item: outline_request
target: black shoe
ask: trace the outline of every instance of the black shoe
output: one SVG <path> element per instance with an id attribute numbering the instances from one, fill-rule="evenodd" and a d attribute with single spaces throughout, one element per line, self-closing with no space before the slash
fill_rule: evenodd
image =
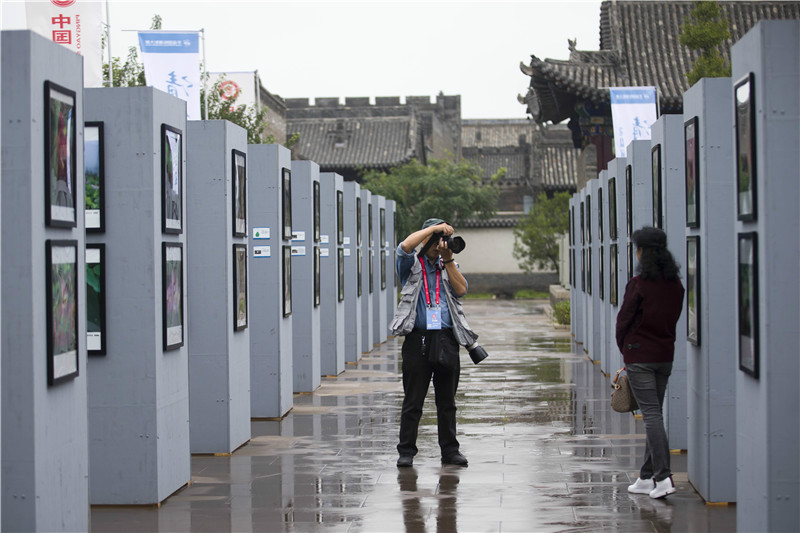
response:
<path id="1" fill-rule="evenodd" d="M 413 466 L 413 456 L 409 455 L 400 455 L 396 463 L 397 467 L 409 467 Z"/>
<path id="2" fill-rule="evenodd" d="M 460 466 L 467 466 L 468 464 L 467 458 L 459 452 L 442 457 L 442 464 L 450 464 Z"/>

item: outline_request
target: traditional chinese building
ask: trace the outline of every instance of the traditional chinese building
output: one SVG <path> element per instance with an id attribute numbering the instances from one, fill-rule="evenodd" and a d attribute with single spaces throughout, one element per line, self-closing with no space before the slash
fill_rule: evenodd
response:
<path id="1" fill-rule="evenodd" d="M 522 63 L 520 67 L 524 74 L 531 77 L 529 92 L 521 99 L 536 123 L 567 121 L 575 147 L 584 149 L 582 160 L 581 184 L 593 177 L 614 157 L 609 88 L 619 86 L 655 86 L 658 90 L 661 114 L 682 113 L 682 94 L 690 87 L 686 77 L 699 53 L 683 46 L 678 39 L 683 25 L 695 3 L 691 1 L 635 0 L 608 0 L 601 3 L 600 24 L 600 51 L 580 51 L 575 41 L 568 41 L 570 56 L 568 60 L 540 59 L 533 55 L 529 64 Z M 729 22 L 730 39 L 720 47 L 724 58 L 729 62 L 731 45 L 747 32 L 759 19 L 800 19 L 800 2 L 750 1 L 719 1 L 723 15 Z"/>

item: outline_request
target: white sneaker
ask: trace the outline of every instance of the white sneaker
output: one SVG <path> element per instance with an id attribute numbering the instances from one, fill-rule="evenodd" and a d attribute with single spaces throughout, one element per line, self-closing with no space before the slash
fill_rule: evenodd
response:
<path id="1" fill-rule="evenodd" d="M 655 484 L 652 478 L 646 479 L 637 478 L 636 482 L 633 484 L 628 486 L 627 492 L 637 494 L 649 494 L 655 489 Z"/>
<path id="2" fill-rule="evenodd" d="M 656 499 L 663 498 L 670 494 L 676 493 L 676 489 L 673 482 L 671 476 L 661 481 L 656 482 L 653 490 L 649 492 L 649 497 Z"/>

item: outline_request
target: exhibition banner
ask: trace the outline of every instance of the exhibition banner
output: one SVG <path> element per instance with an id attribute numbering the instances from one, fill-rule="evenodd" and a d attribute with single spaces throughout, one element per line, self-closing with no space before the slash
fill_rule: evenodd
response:
<path id="1" fill-rule="evenodd" d="M 27 25 L 29 29 L 83 56 L 84 60 L 84 87 L 102 87 L 102 37 L 103 27 L 101 2 L 84 0 L 27 0 L 25 5 Z"/>
<path id="2" fill-rule="evenodd" d="M 239 107 L 245 105 L 250 109 L 258 107 L 258 97 L 257 93 L 258 83 L 257 71 L 242 71 L 240 72 L 209 72 L 209 86 L 220 82 L 221 98 L 226 101 L 231 101 L 235 99 L 235 107 Z"/>
<path id="3" fill-rule="evenodd" d="M 649 140 L 651 136 L 651 127 L 657 119 L 657 104 L 656 87 L 612 87 L 610 90 L 612 118 L 614 134 L 615 153 L 616 157 L 626 157 L 626 147 L 632 140 Z"/>
<path id="4" fill-rule="evenodd" d="M 201 120 L 200 104 L 201 86 L 200 63 L 200 32 L 142 31 L 138 34 L 147 85 L 160 89 L 187 102 L 187 119 L 192 120 Z"/>

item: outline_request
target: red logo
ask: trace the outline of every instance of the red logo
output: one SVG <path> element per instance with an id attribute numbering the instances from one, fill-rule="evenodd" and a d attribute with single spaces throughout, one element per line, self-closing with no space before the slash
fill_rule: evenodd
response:
<path id="1" fill-rule="evenodd" d="M 241 91 L 240 87 L 234 81 L 230 80 L 224 80 L 220 85 L 220 89 L 221 97 L 225 100 L 229 100 L 238 97 Z"/>
<path id="2" fill-rule="evenodd" d="M 52 4 L 58 7 L 65 8 L 63 7 L 68 7 L 72 5 L 77 1 L 75 0 L 50 0 Z"/>

